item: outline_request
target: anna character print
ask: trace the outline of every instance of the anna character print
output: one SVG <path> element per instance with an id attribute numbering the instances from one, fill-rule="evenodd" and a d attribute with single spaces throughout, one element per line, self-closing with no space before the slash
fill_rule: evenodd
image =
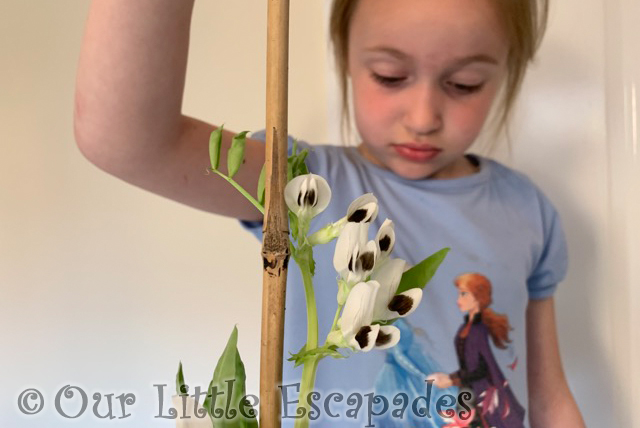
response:
<path id="1" fill-rule="evenodd" d="M 457 304 L 460 310 L 466 314 L 463 323 L 458 330 L 454 342 L 460 369 L 450 374 L 436 373 L 429 376 L 437 388 L 446 388 L 453 385 L 472 392 L 474 405 L 473 418 L 466 426 L 473 427 L 519 428 L 524 426 L 525 409 L 520 405 L 495 359 L 489 343 L 489 336 L 498 349 L 506 349 L 509 342 L 508 332 L 511 328 L 506 315 L 498 314 L 488 307 L 492 304 L 492 287 L 490 281 L 484 276 L 478 273 L 467 273 L 457 277 L 454 282 L 458 290 Z"/>

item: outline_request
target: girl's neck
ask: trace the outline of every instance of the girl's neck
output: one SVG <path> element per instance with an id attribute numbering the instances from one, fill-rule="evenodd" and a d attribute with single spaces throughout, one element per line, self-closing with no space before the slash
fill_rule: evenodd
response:
<path id="1" fill-rule="evenodd" d="M 464 155 L 453 163 L 449 165 L 446 170 L 442 172 L 439 176 L 434 178 L 441 179 L 449 179 L 458 178 L 475 174 L 480 170 L 479 166 L 469 155 Z"/>

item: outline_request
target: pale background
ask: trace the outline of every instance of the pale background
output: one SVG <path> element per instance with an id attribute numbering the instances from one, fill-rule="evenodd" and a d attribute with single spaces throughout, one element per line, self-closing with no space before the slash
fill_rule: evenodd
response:
<path id="1" fill-rule="evenodd" d="M 74 144 L 72 121 L 75 71 L 89 1 L 0 1 L 0 132 L 3 150 L 0 156 L 0 349 L 0 427 L 171 426 L 153 418 L 158 411 L 155 383 L 173 384 L 178 361 L 184 362 L 187 381 L 205 386 L 234 324 L 239 324 L 239 349 L 247 367 L 249 392 L 257 393 L 261 281 L 260 244 L 233 220 L 194 210 L 128 185 L 100 171 L 84 159 Z M 572 260 L 569 276 L 558 290 L 557 305 L 562 354 L 568 378 L 589 426 L 640 426 L 630 420 L 630 411 L 638 400 L 638 333 L 632 329 L 638 298 L 638 225 L 631 221 L 638 212 L 639 171 L 635 103 L 636 54 L 639 38 L 628 19 L 637 6 L 626 0 L 569 0 L 553 3 L 549 30 L 538 62 L 531 70 L 513 129 L 513 153 L 500 152 L 498 157 L 528 173 L 556 204 L 565 222 Z M 256 130 L 264 125 L 264 91 L 266 2 L 256 0 L 198 1 L 195 9 L 184 108 L 184 113 L 237 130 Z M 337 142 L 339 111 L 325 33 L 326 1 L 296 1 L 291 3 L 290 133 L 312 142 Z M 88 411 L 77 420 L 62 419 L 52 408 L 56 391 L 68 384 L 82 387 L 88 393 L 135 393 L 138 400 L 127 420 L 99 421 Z M 45 409 L 36 416 L 23 416 L 17 410 L 17 397 L 25 388 L 37 388 L 45 395 Z"/>

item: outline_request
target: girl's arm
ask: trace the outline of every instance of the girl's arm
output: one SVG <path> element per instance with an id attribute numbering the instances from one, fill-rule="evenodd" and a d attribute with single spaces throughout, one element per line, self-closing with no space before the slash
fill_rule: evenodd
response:
<path id="1" fill-rule="evenodd" d="M 185 81 L 190 25 L 194 0 L 93 0 L 87 20 L 77 72 L 74 119 L 75 138 L 82 153 L 98 167 L 135 185 L 203 210 L 247 220 L 262 219 L 260 212 L 222 178 L 204 173 L 209 165 L 208 140 L 214 126 L 182 114 L 182 100 Z M 264 144 L 248 139 L 246 149 L 246 162 L 234 179 L 250 191 L 255 189 L 264 159 Z M 220 168 L 226 173 L 226 152 L 234 132 L 224 132 Z"/>
<path id="2" fill-rule="evenodd" d="M 527 311 L 527 347 L 529 403 L 529 417 L 532 428 L 546 428 L 563 427 L 579 428 L 585 426 L 582 417 L 565 378 L 562 366 L 557 337 L 553 297 L 539 300 L 529 300 Z"/>

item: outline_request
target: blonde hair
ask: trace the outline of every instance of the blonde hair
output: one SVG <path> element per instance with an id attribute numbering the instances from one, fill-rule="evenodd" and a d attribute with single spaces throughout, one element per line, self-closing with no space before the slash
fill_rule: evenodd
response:
<path id="1" fill-rule="evenodd" d="M 503 87 L 500 92 L 501 100 L 493 120 L 493 126 L 492 141 L 504 130 L 508 139 L 508 126 L 511 114 L 525 75 L 528 63 L 533 62 L 546 30 L 548 14 L 548 0 L 491 0 L 495 7 L 499 18 L 510 41 L 510 47 L 507 60 L 507 76 Z M 348 48 L 350 23 L 359 0 L 333 0 L 330 18 L 330 34 L 339 81 L 343 109 L 342 124 L 343 137 L 350 136 L 351 128 L 351 116 L 349 112 L 350 105 L 348 97 Z"/>

